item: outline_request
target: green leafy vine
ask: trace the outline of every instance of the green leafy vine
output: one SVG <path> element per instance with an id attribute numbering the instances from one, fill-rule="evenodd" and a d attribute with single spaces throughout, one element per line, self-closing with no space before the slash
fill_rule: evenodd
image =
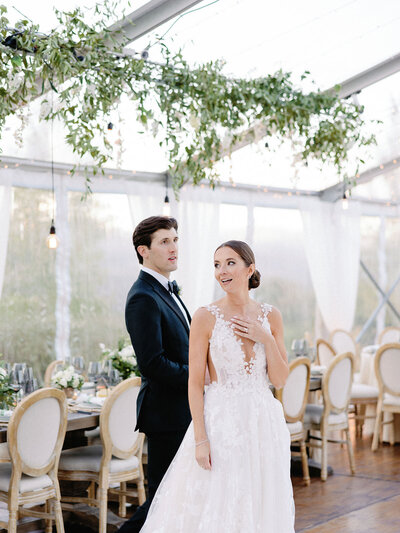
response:
<path id="1" fill-rule="evenodd" d="M 273 137 L 281 141 L 288 138 L 292 140 L 295 158 L 305 163 L 312 158 L 335 165 L 341 175 L 351 146 L 363 147 L 375 142 L 374 137 L 363 135 L 362 108 L 347 100 L 340 100 L 337 95 L 318 91 L 306 93 L 293 84 L 290 73 L 280 72 L 257 79 L 231 79 L 223 74 L 223 61 L 210 62 L 191 69 L 180 52 L 174 54 L 161 42 L 165 62 L 158 64 L 124 54 L 123 49 L 127 43 L 123 35 L 109 30 L 108 26 L 115 20 L 118 1 L 109 1 L 95 6 L 89 24 L 85 11 L 79 8 L 68 12 L 56 11 L 59 26 L 47 35 L 40 34 L 38 26 L 25 19 L 20 20 L 14 29 L 10 29 L 6 6 L 0 6 L 0 135 L 8 116 L 19 113 L 33 98 L 43 95 L 40 115 L 45 121 L 58 117 L 66 126 L 66 141 L 81 158 L 89 153 L 93 160 L 92 173 L 102 169 L 112 155 L 112 147 L 107 137 L 106 125 L 110 114 L 117 109 L 123 96 L 134 102 L 136 117 L 140 124 L 152 132 L 166 152 L 175 191 L 188 181 L 197 184 L 206 178 L 213 186 L 219 178 L 215 169 L 215 161 L 231 153 L 236 144 L 242 141 L 245 135 L 256 142 L 260 136 Z M 90 176 L 86 177 L 90 191 Z"/>

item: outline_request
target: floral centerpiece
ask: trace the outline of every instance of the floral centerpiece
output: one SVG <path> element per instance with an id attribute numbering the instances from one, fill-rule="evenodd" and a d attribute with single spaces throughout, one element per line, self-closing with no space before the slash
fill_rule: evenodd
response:
<path id="1" fill-rule="evenodd" d="M 103 361 L 107 359 L 112 361 L 112 365 L 119 373 L 123 380 L 133 376 L 141 376 L 134 350 L 130 342 L 126 339 L 120 339 L 118 342 L 118 346 L 116 350 L 111 350 L 105 347 L 105 345 L 101 343 L 99 346 L 102 351 L 102 355 Z"/>
<path id="2" fill-rule="evenodd" d="M 6 369 L 0 366 L 0 409 L 6 409 L 15 405 L 15 394 L 16 390 L 11 384 L 10 378 L 7 373 Z"/>
<path id="3" fill-rule="evenodd" d="M 57 372 L 52 376 L 51 381 L 54 386 L 65 391 L 67 396 L 72 396 L 74 390 L 79 390 L 83 387 L 84 379 L 80 374 L 76 373 L 74 367 L 71 365 Z"/>

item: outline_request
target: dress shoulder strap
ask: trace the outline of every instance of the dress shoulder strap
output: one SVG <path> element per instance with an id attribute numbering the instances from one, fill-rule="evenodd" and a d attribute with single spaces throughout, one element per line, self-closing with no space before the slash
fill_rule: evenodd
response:
<path id="1" fill-rule="evenodd" d="M 206 305 L 208 306 L 203 306 L 203 308 L 207 309 L 211 314 L 217 318 L 219 318 L 221 315 L 221 313 L 219 309 L 216 305 Z"/>
<path id="2" fill-rule="evenodd" d="M 267 318 L 270 313 L 272 310 L 272 305 L 266 303 L 262 303 L 261 306 L 263 312 L 263 316 Z"/>

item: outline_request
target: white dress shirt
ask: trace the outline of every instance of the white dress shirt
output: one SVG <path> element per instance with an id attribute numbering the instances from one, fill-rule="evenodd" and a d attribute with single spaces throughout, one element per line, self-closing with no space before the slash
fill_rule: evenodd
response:
<path id="1" fill-rule="evenodd" d="M 169 282 L 170 280 L 161 274 L 147 267 L 142 267 L 142 271 L 143 271 L 154 277 L 169 293 L 168 281 Z M 170 292 L 170 293 L 172 297 L 175 301 L 182 313 L 182 314 L 190 328 L 190 324 L 185 310 L 181 303 L 175 294 Z"/>

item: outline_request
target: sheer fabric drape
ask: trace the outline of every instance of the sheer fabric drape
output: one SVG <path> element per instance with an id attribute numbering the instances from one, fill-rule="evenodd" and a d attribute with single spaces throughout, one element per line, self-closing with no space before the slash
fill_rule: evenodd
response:
<path id="1" fill-rule="evenodd" d="M 0 299 L 2 292 L 7 252 L 8 241 L 11 204 L 12 195 L 11 194 L 11 185 L 4 185 L 0 187 Z"/>
<path id="2" fill-rule="evenodd" d="M 360 247 L 360 205 L 356 202 L 350 202 L 349 210 L 343 210 L 341 202 L 331 203 L 313 199 L 304 199 L 301 203 L 301 210 L 304 230 L 306 254 L 318 305 L 325 324 L 329 331 L 339 328 L 351 331 L 354 319 L 358 286 Z"/>
<path id="3" fill-rule="evenodd" d="M 175 279 L 181 289 L 181 296 L 189 310 L 193 313 L 197 308 L 212 301 L 214 292 L 213 257 L 214 250 L 218 244 L 219 224 L 219 203 L 216 199 L 217 192 L 187 187 L 180 191 L 179 203 L 176 201 L 171 190 L 169 195 L 171 211 L 171 215 L 177 219 L 179 227 L 178 233 L 180 241 L 178 270 L 171 275 L 171 279 Z M 127 194 L 130 208 L 132 223 L 132 229 L 142 220 L 150 216 L 162 214 L 163 201 L 166 190 L 158 185 L 133 183 L 127 185 Z"/>

